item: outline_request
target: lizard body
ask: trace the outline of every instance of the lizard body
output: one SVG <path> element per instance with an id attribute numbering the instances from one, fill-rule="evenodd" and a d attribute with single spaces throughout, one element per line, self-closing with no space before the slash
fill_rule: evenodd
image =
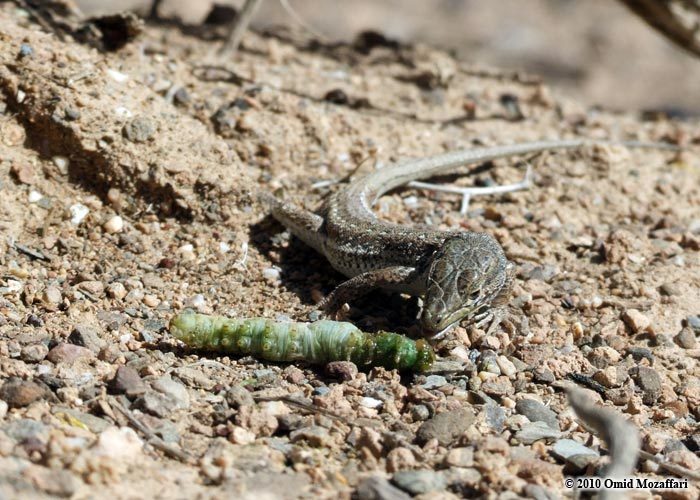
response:
<path id="1" fill-rule="evenodd" d="M 593 144 L 615 144 L 636 147 L 675 148 L 662 144 L 618 143 L 580 139 L 523 143 L 519 144 L 469 149 L 393 164 L 370 173 L 333 193 L 319 214 L 306 211 L 269 195 L 262 196 L 273 216 L 299 238 L 325 256 L 334 268 L 350 278 L 338 286 L 321 304 L 322 309 L 332 310 L 374 288 L 381 288 L 424 297 L 420 321 L 426 335 L 431 336 L 443 331 L 463 319 L 483 319 L 494 312 L 489 310 L 506 302 L 511 291 L 514 269 L 497 241 L 490 234 L 462 231 L 441 231 L 398 225 L 379 220 L 372 211 L 371 206 L 382 194 L 411 181 L 445 174 L 465 165 L 481 163 L 500 158 L 546 151 L 571 149 Z"/>

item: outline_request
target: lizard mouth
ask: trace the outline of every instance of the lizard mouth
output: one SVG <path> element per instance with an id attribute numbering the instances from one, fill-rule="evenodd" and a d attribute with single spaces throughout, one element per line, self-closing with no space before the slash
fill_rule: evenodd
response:
<path id="1" fill-rule="evenodd" d="M 452 328 L 461 321 L 469 318 L 475 313 L 478 307 L 468 306 L 442 317 L 436 316 L 426 309 L 422 310 L 420 321 L 424 336 L 437 339 L 442 337 Z"/>

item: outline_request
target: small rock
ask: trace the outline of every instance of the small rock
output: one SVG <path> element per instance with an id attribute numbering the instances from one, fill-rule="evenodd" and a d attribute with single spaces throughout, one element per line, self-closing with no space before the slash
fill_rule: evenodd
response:
<path id="1" fill-rule="evenodd" d="M 542 439 L 557 439 L 563 436 L 560 431 L 553 429 L 548 423 L 541 421 L 537 421 L 527 424 L 514 435 L 516 439 L 523 444 L 528 445 Z"/>
<path id="2" fill-rule="evenodd" d="M 560 429 L 558 418 L 555 412 L 540 402 L 533 399 L 524 398 L 517 401 L 515 406 L 516 412 L 525 416 L 532 422 L 544 422 L 553 429 L 558 430 Z"/>
<path id="3" fill-rule="evenodd" d="M 635 366 L 630 370 L 630 374 L 639 388 L 642 390 L 642 400 L 644 404 L 652 406 L 657 402 L 662 390 L 662 383 L 661 378 L 657 372 L 652 368 L 643 366 Z"/>
<path id="4" fill-rule="evenodd" d="M 150 139 L 156 134 L 156 126 L 149 118 L 143 117 L 136 117 L 130 121 L 124 126 L 123 131 L 124 136 L 130 141 L 139 143 L 148 141 Z"/>
<path id="5" fill-rule="evenodd" d="M 472 410 L 468 408 L 460 408 L 462 409 L 447 411 L 436 415 L 431 419 L 423 423 L 418 430 L 416 434 L 417 442 L 422 445 L 432 439 L 437 439 L 440 445 L 447 446 L 462 434 L 475 421 L 475 416 Z"/>
<path id="6" fill-rule="evenodd" d="M 614 349 L 608 346 L 600 346 L 593 349 L 588 355 L 588 359 L 591 363 L 591 364 L 597 368 L 603 369 L 612 364 L 618 363 L 621 357 L 619 353 Z"/>
<path id="7" fill-rule="evenodd" d="M 48 392 L 45 386 L 36 383 L 32 381 L 26 381 L 18 378 L 14 378 L 7 381 L 0 389 L 0 398 L 8 404 L 10 408 L 15 408 L 27 406 L 36 401 L 46 396 Z"/>
<path id="8" fill-rule="evenodd" d="M 165 375 L 152 383 L 153 389 L 171 398 L 174 402 L 177 409 L 187 409 L 190 405 L 189 393 L 184 385 L 171 379 L 170 376 Z"/>
<path id="9" fill-rule="evenodd" d="M 109 382 L 109 387 L 110 391 L 116 394 L 125 394 L 130 397 L 138 396 L 145 393 L 147 389 L 146 385 L 135 370 L 133 368 L 126 366 L 120 366 L 117 370 L 114 377 Z"/>
<path id="10" fill-rule="evenodd" d="M 152 294 L 147 294 L 143 297 L 142 301 L 145 306 L 152 308 L 156 308 L 160 303 L 160 301 L 157 296 L 156 296 Z"/>
<path id="11" fill-rule="evenodd" d="M 459 448 L 454 448 L 450 450 L 445 458 L 445 463 L 447 466 L 460 467 L 472 467 L 474 464 L 474 448 L 461 447 Z"/>
<path id="12" fill-rule="evenodd" d="M 700 334 L 700 315 L 689 315 L 686 319 L 688 325 L 696 334 Z"/>
<path id="13" fill-rule="evenodd" d="M 627 309 L 622 314 L 622 318 L 625 323 L 631 329 L 633 333 L 638 333 L 646 330 L 651 324 L 651 320 L 641 312 L 635 309 Z"/>
<path id="14" fill-rule="evenodd" d="M 678 284 L 670 282 L 671 283 L 665 283 L 660 286 L 659 290 L 662 295 L 669 296 L 676 296 L 681 295 L 683 290 Z"/>
<path id="15" fill-rule="evenodd" d="M 681 347 L 685 349 L 695 349 L 697 345 L 697 342 L 694 331 L 689 327 L 685 327 L 674 338 L 675 342 Z"/>
<path id="16" fill-rule="evenodd" d="M 79 324 L 75 326 L 68 338 L 68 341 L 73 344 L 87 348 L 94 353 L 98 353 L 107 344 L 104 340 L 100 338 L 96 330 L 88 325 Z"/>
<path id="17" fill-rule="evenodd" d="M 501 373 L 509 378 L 513 378 L 517 373 L 518 371 L 514 363 L 505 356 L 501 355 L 497 357 L 496 361 L 500 369 Z"/>
<path id="18" fill-rule="evenodd" d="M 107 290 L 107 294 L 112 298 L 119 300 L 123 299 L 128 293 L 125 287 L 121 282 L 115 282 L 108 285 Z"/>
<path id="19" fill-rule="evenodd" d="M 0 400 L 0 420 L 4 419 L 7 413 L 9 406 L 7 402 L 3 400 Z"/>
<path id="20" fill-rule="evenodd" d="M 71 224 L 77 226 L 81 224 L 81 223 L 89 213 L 89 208 L 82 204 L 77 203 L 69 206 L 69 211 L 71 216 L 70 220 Z"/>
<path id="21" fill-rule="evenodd" d="M 230 407 L 234 409 L 238 409 L 242 407 L 253 406 L 255 402 L 250 392 L 244 388 L 240 386 L 232 386 L 226 393 L 225 398 Z"/>
<path id="22" fill-rule="evenodd" d="M 497 432 L 501 432 L 504 427 L 506 418 L 504 409 L 500 405 L 490 400 L 484 405 L 483 410 L 485 413 L 485 419 L 487 424 L 493 429 Z"/>
<path id="23" fill-rule="evenodd" d="M 426 383 L 419 385 L 427 390 L 436 389 L 441 387 L 447 384 L 447 381 L 445 377 L 440 375 L 430 375 L 426 377 Z"/>
<path id="24" fill-rule="evenodd" d="M 122 459 L 132 459 L 141 454 L 143 446 L 143 443 L 134 430 L 129 427 L 110 427 L 101 433 L 96 444 L 93 449 L 94 453 L 99 456 Z"/>
<path id="25" fill-rule="evenodd" d="M 97 297 L 101 296 L 104 291 L 104 285 L 101 281 L 91 280 L 87 280 L 89 281 L 84 281 L 78 284 L 78 289 L 86 292 Z"/>
<path id="26" fill-rule="evenodd" d="M 587 447 L 577 441 L 570 439 L 561 439 L 555 443 L 552 449 L 552 453 L 557 457 L 567 462 L 571 457 L 581 455 L 595 457 L 599 456 L 598 452 Z"/>
<path id="27" fill-rule="evenodd" d="M 414 422 L 423 421 L 427 420 L 430 416 L 430 412 L 426 405 L 415 405 L 411 410 L 411 416 Z"/>
<path id="28" fill-rule="evenodd" d="M 82 358 L 93 358 L 95 354 L 85 347 L 61 342 L 49 351 L 46 357 L 48 360 L 56 364 L 63 363 L 71 364 Z"/>
<path id="29" fill-rule="evenodd" d="M 41 422 L 26 418 L 22 418 L 5 424 L 2 429 L 6 435 L 18 442 L 29 440 L 36 440 L 41 442 L 45 442 L 49 434 L 49 428 Z"/>
<path id="30" fill-rule="evenodd" d="M 357 490 L 357 498 L 364 500 L 410 500 L 411 497 L 396 487 L 391 484 L 385 479 L 379 476 L 372 476 L 359 483 Z"/>
<path id="31" fill-rule="evenodd" d="M 205 375 L 200 371 L 193 368 L 185 367 L 179 367 L 174 372 L 175 376 L 191 387 L 198 387 L 207 390 L 211 390 L 216 385 L 214 381 Z"/>
<path id="32" fill-rule="evenodd" d="M 326 428 L 318 426 L 310 426 L 293 431 L 290 435 L 290 441 L 294 443 L 301 440 L 305 441 L 311 446 L 323 448 L 329 447 L 332 443 L 332 439 L 329 432 Z"/>
<path id="33" fill-rule="evenodd" d="M 124 219 L 120 216 L 116 215 L 116 216 L 111 217 L 108 221 L 104 223 L 103 228 L 107 234 L 113 234 L 118 233 L 122 231 L 124 227 Z"/>
<path id="34" fill-rule="evenodd" d="M 515 391 L 512 384 L 508 378 L 504 376 L 498 376 L 494 378 L 489 378 L 484 381 L 481 386 L 481 390 L 485 393 L 491 396 L 498 396 L 500 397 L 514 394 Z"/>
<path id="35" fill-rule="evenodd" d="M 246 445 L 253 443 L 256 439 L 256 435 L 252 432 L 242 427 L 234 426 L 228 436 L 229 441 L 235 444 Z"/>
<path id="36" fill-rule="evenodd" d="M 374 409 L 379 408 L 383 405 L 383 401 L 370 397 L 363 397 L 360 401 L 360 405 L 365 407 Z"/>
<path id="37" fill-rule="evenodd" d="M 271 282 L 275 282 L 279 281 L 280 277 L 280 272 L 277 268 L 269 267 L 271 268 L 267 268 L 263 269 L 262 274 L 264 279 Z"/>
<path id="38" fill-rule="evenodd" d="M 134 401 L 133 407 L 160 418 L 164 418 L 169 416 L 177 409 L 177 405 L 173 398 L 159 392 L 151 390 L 147 390 L 144 394 Z"/>
<path id="39" fill-rule="evenodd" d="M 345 381 L 353 380 L 358 373 L 358 369 L 356 365 L 349 361 L 334 361 L 326 364 L 325 369 L 325 373 L 330 377 L 336 378 Z"/>
<path id="40" fill-rule="evenodd" d="M 49 286 L 44 289 L 42 296 L 42 300 L 45 304 L 54 305 L 60 305 L 63 299 L 61 291 L 58 287 L 54 286 Z"/>
<path id="41" fill-rule="evenodd" d="M 98 434 L 103 431 L 112 426 L 109 422 L 94 415 L 69 408 L 60 406 L 54 406 L 51 410 L 52 413 L 58 417 L 67 416 L 67 417 L 84 425 L 92 432 Z"/>
<path id="42" fill-rule="evenodd" d="M 42 361 L 46 356 L 49 351 L 47 346 L 41 343 L 24 346 L 22 349 L 21 354 L 22 360 L 32 363 L 36 363 Z"/>
<path id="43" fill-rule="evenodd" d="M 398 487 L 412 495 L 417 495 L 433 491 L 441 491 L 446 488 L 447 483 L 442 473 L 437 471 L 429 470 L 414 470 L 410 471 L 400 471 L 394 474 L 392 480 Z"/>
<path id="44" fill-rule="evenodd" d="M 302 384 L 306 378 L 303 371 L 292 365 L 288 365 L 283 371 L 286 380 L 291 383 L 297 385 Z"/>

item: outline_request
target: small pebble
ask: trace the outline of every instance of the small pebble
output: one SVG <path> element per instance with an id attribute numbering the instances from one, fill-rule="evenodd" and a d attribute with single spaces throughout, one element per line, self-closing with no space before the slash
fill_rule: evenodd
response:
<path id="1" fill-rule="evenodd" d="M 547 423 L 543 421 L 536 421 L 525 425 L 523 428 L 516 432 L 515 437 L 521 444 L 529 445 L 539 440 L 546 439 L 557 439 L 562 437 L 562 432 L 556 430 Z"/>
<path id="2" fill-rule="evenodd" d="M 515 365 L 509 359 L 502 355 L 497 357 L 496 361 L 499 367 L 502 374 L 512 379 L 517 373 L 517 369 Z"/>
<path id="3" fill-rule="evenodd" d="M 394 474 L 392 480 L 398 487 L 412 495 L 418 495 L 433 491 L 442 491 L 448 486 L 444 476 L 440 471 L 426 470 L 413 470 L 411 471 L 400 471 Z"/>
<path id="4" fill-rule="evenodd" d="M 124 227 L 124 222 L 121 216 L 116 215 L 110 218 L 103 226 L 105 232 L 109 234 L 113 234 L 118 233 L 122 231 Z"/>
<path id="5" fill-rule="evenodd" d="M 354 380 L 358 373 L 358 369 L 356 365 L 349 361 L 334 361 L 326 364 L 325 368 L 325 372 L 328 376 L 346 381 Z"/>
<path id="6" fill-rule="evenodd" d="M 123 129 L 123 134 L 130 142 L 142 143 L 151 139 L 156 134 L 156 126 L 153 121 L 146 117 L 136 117 L 128 122 Z"/>
<path id="7" fill-rule="evenodd" d="M 90 212 L 89 208 L 82 204 L 79 203 L 72 205 L 69 209 L 71 216 L 70 222 L 76 226 L 80 225 L 81 223 Z"/>
<path id="8" fill-rule="evenodd" d="M 437 414 L 431 419 L 424 422 L 419 428 L 416 434 L 416 439 L 418 443 L 422 445 L 433 439 L 437 439 L 438 443 L 443 446 L 448 446 L 456 439 L 474 422 L 475 418 L 474 412 L 470 409 L 466 408 L 448 411 Z"/>
<path id="9" fill-rule="evenodd" d="M 35 190 L 31 190 L 28 196 L 28 199 L 29 203 L 36 203 L 43 199 L 43 195 Z"/>
<path id="10" fill-rule="evenodd" d="M 141 395 L 145 393 L 147 389 L 146 385 L 138 374 L 133 368 L 126 366 L 120 366 L 117 370 L 113 378 L 109 381 L 108 386 L 111 392 L 118 394 L 125 394 L 128 396 L 133 397 Z"/>
<path id="11" fill-rule="evenodd" d="M 49 351 L 48 347 L 45 345 L 40 343 L 38 344 L 31 344 L 23 347 L 21 353 L 21 357 L 24 361 L 33 363 L 37 363 L 43 361 Z"/>
<path id="12" fill-rule="evenodd" d="M 61 303 L 63 299 L 61 291 L 58 287 L 54 286 L 49 286 L 44 289 L 42 296 L 42 301 L 46 304 L 53 305 L 57 305 Z"/>
<path id="13" fill-rule="evenodd" d="M 623 320 L 632 331 L 634 333 L 638 333 L 644 331 L 649 328 L 651 324 L 651 320 L 645 315 L 639 311 L 635 309 L 628 309 L 623 312 L 622 317 Z"/>
<path id="14" fill-rule="evenodd" d="M 636 384 L 642 391 L 642 400 L 644 404 L 652 406 L 658 403 L 658 399 L 662 392 L 662 383 L 661 378 L 657 372 L 653 368 L 642 366 L 635 366 L 630 369 L 630 373 Z"/>
<path id="15" fill-rule="evenodd" d="M 73 344 L 87 348 L 94 353 L 98 353 L 107 343 L 102 339 L 100 337 L 95 329 L 87 325 L 80 324 L 75 326 L 68 337 L 68 341 Z"/>
<path id="16" fill-rule="evenodd" d="M 681 347 L 685 349 L 695 349 L 697 346 L 697 340 L 694 331 L 690 327 L 686 327 L 681 330 L 674 338 L 675 342 Z"/>
<path id="17" fill-rule="evenodd" d="M 263 278 L 271 282 L 275 282 L 279 281 L 280 277 L 280 272 L 279 270 L 275 268 L 269 267 L 270 268 L 265 268 L 262 273 L 263 274 Z"/>
<path id="18" fill-rule="evenodd" d="M 153 308 L 157 307 L 160 303 L 160 301 L 157 296 L 151 294 L 147 294 L 143 296 L 142 302 L 148 307 Z"/>
<path id="19" fill-rule="evenodd" d="M 133 459 L 142 454 L 143 443 L 134 430 L 129 427 L 111 427 L 99 434 L 98 440 L 92 451 L 95 455 L 107 457 L 111 459 L 120 459 L 124 461 Z"/>
<path id="20" fill-rule="evenodd" d="M 24 407 L 29 405 L 35 401 L 44 397 L 48 394 L 45 387 L 34 382 L 15 378 L 7 381 L 0 389 L 0 399 L 6 402 L 11 408 Z"/>
<path id="21" fill-rule="evenodd" d="M 442 387 L 448 383 L 445 377 L 440 375 L 429 375 L 426 379 L 426 383 L 419 385 L 427 390 L 436 389 Z"/>
<path id="22" fill-rule="evenodd" d="M 49 351 L 46 357 L 48 360 L 56 364 L 61 363 L 71 364 L 82 358 L 90 358 L 95 356 L 88 348 L 63 342 L 58 344 Z"/>
<path id="23" fill-rule="evenodd" d="M 249 430 L 239 426 L 234 426 L 228 436 L 229 441 L 235 444 L 246 445 L 251 444 L 255 441 L 256 437 L 254 433 Z"/>
<path id="24" fill-rule="evenodd" d="M 129 78 L 127 74 L 109 68 L 105 70 L 106 74 L 115 81 L 119 83 L 121 83 L 125 82 Z"/>
<path id="25" fill-rule="evenodd" d="M 686 318 L 688 325 L 696 334 L 700 334 L 700 315 L 691 315 Z"/>
<path id="26" fill-rule="evenodd" d="M 417 405 L 411 408 L 411 415 L 414 422 L 427 420 L 430 416 L 430 412 L 426 405 Z"/>
<path id="27" fill-rule="evenodd" d="M 107 288 L 107 293 L 111 298 L 119 300 L 123 299 L 128 293 L 125 287 L 122 283 L 118 282 L 114 282 L 109 284 Z"/>
<path id="28" fill-rule="evenodd" d="M 205 307 L 206 305 L 206 300 L 203 294 L 197 294 L 189 300 L 189 305 L 192 307 L 196 309 L 201 309 Z"/>
<path id="29" fill-rule="evenodd" d="M 375 409 L 380 407 L 384 404 L 383 403 L 382 401 L 374 398 L 368 397 L 363 397 L 360 401 L 360 405 L 369 408 Z"/>

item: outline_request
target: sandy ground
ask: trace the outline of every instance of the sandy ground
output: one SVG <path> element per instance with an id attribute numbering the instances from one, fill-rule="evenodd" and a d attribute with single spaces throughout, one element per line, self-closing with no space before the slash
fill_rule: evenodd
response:
<path id="1" fill-rule="evenodd" d="M 399 223 L 490 232 L 498 239 L 518 269 L 508 324 L 491 336 L 464 324 L 436 347 L 442 357 L 463 364 L 462 371 L 437 375 L 402 375 L 379 368 L 359 373 L 347 364 L 335 370 L 191 352 L 172 338 L 166 328 L 169 318 L 186 307 L 223 315 L 305 319 L 316 301 L 343 279 L 321 258 L 283 231 L 255 201 L 258 190 L 274 191 L 316 209 L 329 188 L 315 189 L 312 185 L 398 160 L 462 148 L 544 138 L 579 137 L 668 141 L 698 148 L 700 132 L 697 121 L 670 121 L 591 109 L 542 85 L 493 70 L 486 73 L 428 46 L 312 45 L 304 32 L 248 33 L 236 62 L 222 67 L 211 32 L 167 24 L 150 27 L 119 51 L 106 53 L 44 32 L 13 5 L 0 3 L 0 272 L 0 497 L 117 498 L 408 498 L 556 498 L 567 495 L 564 476 L 595 471 L 607 461 L 605 445 L 578 423 L 561 389 L 574 383 L 587 389 L 593 399 L 627 416 L 640 430 L 644 450 L 692 470 L 700 469 L 700 317 L 700 161 L 696 149 L 679 154 L 607 146 L 548 156 L 537 163 L 532 189 L 503 196 L 475 198 L 465 218 L 455 197 L 407 189 L 381 198 L 375 208 L 380 217 Z M 414 300 L 376 293 L 351 305 L 350 320 L 367 330 L 389 329 L 415 336 Z M 476 178 L 459 178 L 459 183 L 509 183 L 522 177 L 522 164 L 504 160 Z M 672 492 L 635 491 L 635 498 L 698 498 L 698 485 Z M 669 476 L 650 461 L 640 461 L 636 475 L 653 478 Z"/>

